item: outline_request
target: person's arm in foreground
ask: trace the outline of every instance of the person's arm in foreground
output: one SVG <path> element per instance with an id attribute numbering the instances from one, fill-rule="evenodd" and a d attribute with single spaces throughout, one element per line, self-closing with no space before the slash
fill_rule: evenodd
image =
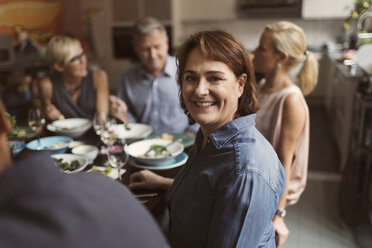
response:
<path id="1" fill-rule="evenodd" d="M 53 88 L 51 83 L 50 78 L 44 78 L 39 82 L 39 86 L 40 98 L 42 104 L 42 108 L 45 115 L 49 120 L 56 120 L 63 116 L 62 115 L 60 111 L 53 105 L 51 101 L 52 97 Z"/>
<path id="2" fill-rule="evenodd" d="M 214 211 L 209 230 L 207 247 L 258 247 L 264 233 L 270 230 L 268 226 L 271 224 L 276 202 L 275 193 L 260 174 L 253 172 L 243 172 L 230 179 L 217 193 Z M 271 242 L 274 242 L 274 234 L 272 237 L 267 237 L 268 240 L 273 239 Z"/>
<path id="3" fill-rule="evenodd" d="M 106 72 L 100 69 L 98 69 L 93 71 L 94 87 L 95 87 L 96 95 L 96 112 L 99 113 L 108 113 L 109 107 L 109 90 L 107 76 Z"/>
<path id="4" fill-rule="evenodd" d="M 291 168 L 294 156 L 296 145 L 305 125 L 305 110 L 302 103 L 300 97 L 295 94 L 288 95 L 284 101 L 283 107 L 282 124 L 277 152 L 278 156 L 284 167 L 286 175 L 286 186 L 284 192 L 279 201 L 278 209 L 285 209 L 286 205 L 286 201 L 288 190 L 288 185 L 290 181 L 291 177 Z M 278 237 L 277 248 L 284 244 L 289 234 L 289 231 L 282 217 L 275 215 L 273 220 L 273 224 Z"/>

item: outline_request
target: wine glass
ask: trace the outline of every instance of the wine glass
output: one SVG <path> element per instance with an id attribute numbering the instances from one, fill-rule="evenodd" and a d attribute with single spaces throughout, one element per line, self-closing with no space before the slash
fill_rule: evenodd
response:
<path id="1" fill-rule="evenodd" d="M 118 172 L 118 176 L 120 181 L 122 180 L 121 171 L 121 170 L 127 162 L 128 160 L 129 155 L 127 154 L 125 150 L 126 144 L 126 140 L 124 139 L 115 139 L 117 140 L 108 147 L 107 157 L 109 162 L 112 167 L 117 168 Z M 124 172 L 125 174 L 125 170 L 124 168 Z"/>
<path id="2" fill-rule="evenodd" d="M 103 123 L 101 124 L 100 129 L 100 138 L 103 143 L 108 146 L 112 145 L 116 140 L 117 139 L 117 135 L 116 134 L 112 128 L 113 125 L 116 124 L 116 120 L 113 118 L 107 115 Z"/>
<path id="3" fill-rule="evenodd" d="M 40 133 L 42 130 L 45 124 L 45 118 L 40 108 L 31 108 L 28 112 L 28 125 L 32 131 L 33 130 L 36 133 L 38 141 L 38 144 L 37 149 L 41 149 L 40 142 Z"/>
<path id="4" fill-rule="evenodd" d="M 95 131 L 96 134 L 99 135 L 101 134 L 101 128 L 104 124 L 105 123 L 107 118 L 107 114 L 105 113 L 97 113 L 97 111 L 94 115 L 93 122 L 93 127 Z"/>

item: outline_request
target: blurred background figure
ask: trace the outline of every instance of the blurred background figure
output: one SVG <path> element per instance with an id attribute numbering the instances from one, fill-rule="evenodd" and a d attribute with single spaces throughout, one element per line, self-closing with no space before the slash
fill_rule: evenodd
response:
<path id="1" fill-rule="evenodd" d="M 111 108 L 111 113 L 118 118 L 125 122 L 145 123 L 151 126 L 155 133 L 168 132 L 174 132 L 181 133 L 187 131 L 196 133 L 198 126 L 196 125 L 192 126 L 188 124 L 188 120 L 180 105 L 178 96 L 179 91 L 175 77 L 176 77 L 177 68 L 174 56 L 168 55 L 169 41 L 165 28 L 159 21 L 151 17 L 147 17 L 137 21 L 134 25 L 133 30 L 133 43 L 134 49 L 140 61 L 140 64 L 135 65 L 124 73 L 118 89 L 117 96 L 110 96 Z"/>
<path id="2" fill-rule="evenodd" d="M 253 63 L 256 71 L 262 74 L 264 78 L 258 83 L 258 96 L 260 104 L 260 109 L 257 113 L 256 124 L 257 129 L 268 139 L 276 151 L 286 171 L 286 188 L 279 202 L 278 209 L 273 221 L 278 240 L 278 247 L 284 243 L 289 233 L 283 218 L 286 213 L 285 206 L 297 203 L 306 185 L 309 149 L 309 111 L 304 96 L 310 93 L 316 85 L 318 76 L 318 63 L 313 53 L 308 52 L 306 38 L 302 28 L 290 22 L 280 21 L 266 26 L 261 36 L 259 45 L 254 52 L 254 58 Z M 296 77 L 296 82 L 292 81 L 288 72 L 296 66 L 300 66 L 300 70 Z"/>
<path id="3" fill-rule="evenodd" d="M 2 247 L 89 247 L 93 248 L 104 247 L 137 247 L 160 248 L 169 247 L 164 237 L 149 213 L 131 194 L 123 185 L 99 173 L 62 174 L 55 165 L 49 153 L 41 152 L 31 155 L 13 164 L 7 142 L 7 134 L 12 128 L 5 114 L 5 109 L 0 99 L 0 231 L 0 243 Z"/>
<path id="4" fill-rule="evenodd" d="M 87 66 L 87 58 L 79 40 L 68 36 L 58 36 L 52 37 L 47 46 L 47 57 L 51 62 L 54 72 L 50 77 L 45 78 L 40 81 L 40 93 L 43 109 L 47 118 L 51 120 L 55 120 L 63 117 L 70 118 L 85 118 L 92 119 L 95 112 L 104 113 L 108 113 L 108 99 L 109 93 L 107 75 L 102 69 L 89 70 Z"/>
<path id="5" fill-rule="evenodd" d="M 34 53 L 35 55 L 38 51 L 38 48 L 39 46 L 36 41 L 33 40 L 28 37 L 27 31 L 26 31 L 19 26 L 15 28 L 15 43 L 14 47 L 16 52 L 21 53 L 25 55 L 26 54 Z"/>

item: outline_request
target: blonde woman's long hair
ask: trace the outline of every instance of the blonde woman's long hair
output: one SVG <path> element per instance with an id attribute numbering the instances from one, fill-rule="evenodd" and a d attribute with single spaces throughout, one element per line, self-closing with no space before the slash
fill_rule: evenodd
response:
<path id="1" fill-rule="evenodd" d="M 314 53 L 307 50 L 307 43 L 306 39 L 305 34 L 302 28 L 291 22 L 285 21 L 279 21 L 266 26 L 266 30 L 268 30 L 272 32 L 274 50 L 278 53 L 282 54 L 286 54 L 288 56 L 288 60 L 286 64 L 288 70 L 298 65 L 303 61 L 303 65 L 296 77 L 297 82 L 305 96 L 311 93 L 314 89 L 317 83 L 318 79 L 318 63 Z"/>

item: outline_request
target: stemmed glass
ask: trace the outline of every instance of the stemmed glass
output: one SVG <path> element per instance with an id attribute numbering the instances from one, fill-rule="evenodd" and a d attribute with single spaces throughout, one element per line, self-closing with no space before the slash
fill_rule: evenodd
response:
<path id="1" fill-rule="evenodd" d="M 105 123 L 107 118 L 107 114 L 103 113 L 95 113 L 93 120 L 93 127 L 95 131 L 96 134 L 99 135 L 101 134 L 101 128 L 104 124 Z"/>
<path id="2" fill-rule="evenodd" d="M 101 125 L 100 130 L 100 138 L 103 143 L 107 146 L 109 146 L 113 144 L 116 140 L 117 139 L 116 134 L 112 129 L 112 127 L 115 123 L 116 125 L 116 120 L 113 118 L 107 115 L 104 121 Z"/>
<path id="3" fill-rule="evenodd" d="M 40 108 L 31 108 L 28 112 L 28 125 L 32 131 L 33 130 L 36 133 L 38 141 L 38 144 L 37 149 L 41 149 L 40 142 L 40 133 L 42 130 L 45 124 L 45 118 Z"/>
<path id="4" fill-rule="evenodd" d="M 124 139 L 116 139 L 116 141 L 110 145 L 109 144 L 107 155 L 108 160 L 112 167 L 117 168 L 118 172 L 118 176 L 120 181 L 122 180 L 121 171 L 121 170 L 127 162 L 129 157 L 125 150 L 126 144 L 126 140 Z M 125 170 L 124 168 L 124 172 L 125 174 Z"/>
<path id="5" fill-rule="evenodd" d="M 110 128 L 114 123 L 115 125 L 115 119 L 111 118 L 107 113 L 95 113 L 93 120 L 93 127 L 96 133 L 100 138 L 101 142 L 102 142 L 106 145 L 109 145 L 109 143 L 114 141 L 112 136 L 110 142 L 110 135 L 109 137 L 110 132 Z M 105 149 L 105 146 L 101 146 L 101 144 L 97 144 L 100 148 L 100 153 L 103 154 Z"/>

